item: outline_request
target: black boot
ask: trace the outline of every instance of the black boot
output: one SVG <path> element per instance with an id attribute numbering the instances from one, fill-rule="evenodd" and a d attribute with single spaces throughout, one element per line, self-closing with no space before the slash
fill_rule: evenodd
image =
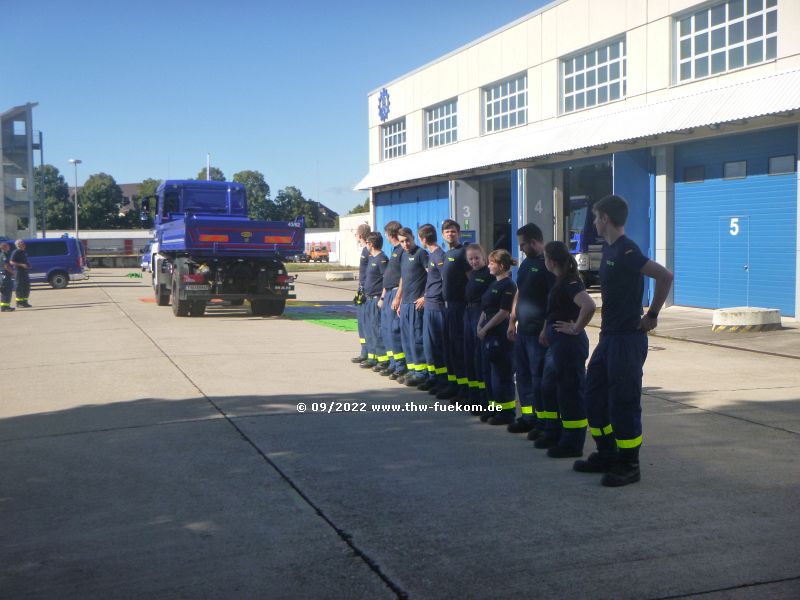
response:
<path id="1" fill-rule="evenodd" d="M 594 438 L 597 445 L 597 452 L 593 452 L 586 460 L 578 460 L 573 463 L 573 470 L 578 472 L 591 473 L 606 473 L 617 461 L 617 454 L 616 441 L 612 434 Z"/>
<path id="2" fill-rule="evenodd" d="M 487 422 L 490 425 L 496 426 L 501 425 L 508 425 L 514 421 L 514 414 L 515 414 L 513 410 L 502 410 L 504 411 L 495 412 L 495 414 L 488 419 Z"/>
<path id="3" fill-rule="evenodd" d="M 562 430 L 557 446 L 548 449 L 547 455 L 552 458 L 558 458 L 581 457 L 583 454 L 583 449 L 585 438 L 586 428 L 572 429 L 565 429 Z"/>
<path id="4" fill-rule="evenodd" d="M 519 418 L 513 422 L 508 425 L 507 430 L 510 433 L 527 433 L 535 427 L 535 424 L 531 419 Z"/>
<path id="5" fill-rule="evenodd" d="M 618 487 L 623 486 L 640 481 L 639 454 L 639 447 L 634 448 L 620 449 L 617 462 L 606 472 L 601 481 L 602 485 L 608 487 Z"/>

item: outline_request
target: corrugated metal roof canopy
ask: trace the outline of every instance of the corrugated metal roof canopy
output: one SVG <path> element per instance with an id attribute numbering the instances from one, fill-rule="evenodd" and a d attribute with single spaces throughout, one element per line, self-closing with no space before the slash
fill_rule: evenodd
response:
<path id="1" fill-rule="evenodd" d="M 431 177 L 447 175 L 493 165 L 518 162 L 565 152 L 662 134 L 800 109 L 800 70 L 794 70 L 745 82 L 683 96 L 644 106 L 626 109 L 554 126 L 550 120 L 538 127 L 534 124 L 500 133 L 468 140 L 444 147 L 373 165 L 369 173 L 354 189 L 363 190 Z"/>

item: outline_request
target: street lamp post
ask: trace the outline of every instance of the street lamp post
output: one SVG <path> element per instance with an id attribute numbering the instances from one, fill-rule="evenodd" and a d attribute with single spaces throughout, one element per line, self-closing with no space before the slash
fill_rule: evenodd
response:
<path id="1" fill-rule="evenodd" d="M 75 237 L 77 239 L 79 239 L 79 231 L 78 208 L 78 186 L 77 169 L 77 165 L 82 163 L 82 160 L 78 159 L 69 159 L 69 162 L 74 165 L 75 185 L 74 213 Z"/>

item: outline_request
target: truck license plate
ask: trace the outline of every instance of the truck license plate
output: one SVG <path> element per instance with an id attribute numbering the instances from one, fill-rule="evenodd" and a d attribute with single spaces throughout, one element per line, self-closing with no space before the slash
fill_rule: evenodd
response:
<path id="1" fill-rule="evenodd" d="M 209 285 L 195 284 L 193 285 L 188 285 L 184 288 L 188 291 L 205 291 L 209 290 Z"/>

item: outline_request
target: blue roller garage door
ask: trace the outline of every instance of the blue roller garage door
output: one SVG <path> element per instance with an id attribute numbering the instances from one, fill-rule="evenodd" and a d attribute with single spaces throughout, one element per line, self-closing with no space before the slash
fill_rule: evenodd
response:
<path id="1" fill-rule="evenodd" d="M 379 192 L 375 194 L 376 229 L 383 234 L 383 226 L 390 220 L 396 220 L 406 227 L 410 227 L 415 233 L 419 226 L 428 223 L 433 224 L 440 231 L 442 221 L 449 217 L 449 185 L 446 181 L 441 183 L 402 189 L 386 192 Z"/>
<path id="2" fill-rule="evenodd" d="M 675 149 L 675 302 L 680 305 L 713 308 L 740 306 L 755 306 L 780 309 L 783 316 L 793 316 L 795 312 L 797 217 L 797 176 L 794 168 L 797 149 L 797 127 L 789 127 L 755 133 L 734 135 L 683 144 Z"/>

